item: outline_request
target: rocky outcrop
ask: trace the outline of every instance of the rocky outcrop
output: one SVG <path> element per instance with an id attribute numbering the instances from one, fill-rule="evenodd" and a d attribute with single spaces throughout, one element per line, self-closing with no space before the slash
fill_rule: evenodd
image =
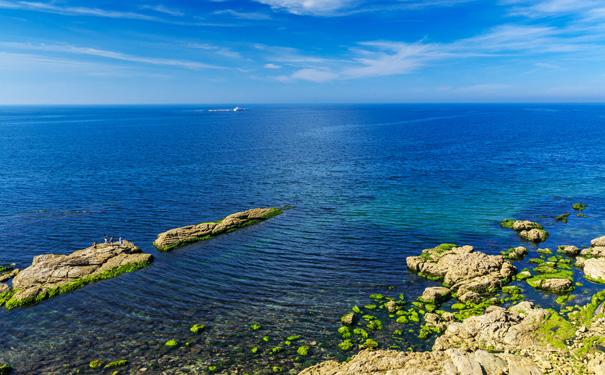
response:
<path id="1" fill-rule="evenodd" d="M 460 348 L 464 350 L 490 349 L 499 351 L 510 350 L 516 350 L 521 347 L 528 348 L 539 345 L 533 334 L 550 314 L 547 310 L 534 308 L 531 302 L 524 301 L 514 306 L 508 312 L 503 308 L 496 306 L 489 307 L 484 315 L 470 317 L 461 322 L 455 322 L 450 324 L 445 332 L 435 342 L 432 350 L 444 350 L 452 348 Z"/>
<path id="2" fill-rule="evenodd" d="M 303 370 L 299 375 L 364 375 L 377 374 L 400 375 L 494 375 L 540 375 L 544 373 L 541 366 L 533 358 L 528 355 L 495 354 L 480 350 L 470 353 L 457 349 L 450 349 L 445 351 L 431 352 L 401 352 L 380 350 L 376 351 L 362 351 L 347 362 L 340 363 L 335 361 L 328 361 Z"/>
<path id="3" fill-rule="evenodd" d="M 585 260 L 583 267 L 584 273 L 586 278 L 592 281 L 603 283 L 605 283 L 605 258 L 593 258 Z"/>
<path id="4" fill-rule="evenodd" d="M 32 265 L 19 273 L 13 280 L 13 295 L 6 303 L 6 308 L 9 309 L 22 306 L 27 304 L 39 302 L 50 297 L 77 289 L 90 283 L 100 280 L 114 277 L 120 274 L 142 268 L 153 261 L 153 255 L 142 253 L 140 249 L 128 241 L 124 241 L 123 245 L 98 244 L 96 248 L 92 247 L 77 251 L 69 255 L 63 255 L 47 254 L 34 257 Z"/>
<path id="5" fill-rule="evenodd" d="M 474 252 L 473 246 L 456 247 L 452 245 L 441 245 L 435 248 L 423 250 L 421 256 L 413 256 L 406 259 L 407 266 L 410 270 L 418 272 L 422 276 L 443 281 L 444 285 L 449 286 L 452 291 L 457 291 L 459 296 L 470 291 L 477 293 L 490 293 L 495 291 L 503 285 L 508 283 L 517 272 L 515 267 L 501 256 L 492 256 L 479 252 Z"/>
<path id="6" fill-rule="evenodd" d="M 20 271 L 19 269 L 14 269 L 14 270 L 7 272 L 6 272 L 1 275 L 0 276 L 0 282 L 5 282 L 16 276 Z"/>
<path id="7" fill-rule="evenodd" d="M 246 211 L 232 214 L 217 222 L 209 222 L 172 229 L 166 232 L 160 233 L 153 244 L 159 251 L 168 251 L 186 244 L 205 240 L 217 235 L 230 232 L 243 227 L 255 224 L 259 222 L 283 213 L 280 208 L 257 208 Z"/>
<path id="8" fill-rule="evenodd" d="M 549 236 L 548 232 L 546 232 L 540 224 L 535 222 L 507 219 L 500 224 L 501 227 L 512 229 L 519 233 L 519 235 L 522 239 L 530 241 L 536 243 L 544 242 Z"/>

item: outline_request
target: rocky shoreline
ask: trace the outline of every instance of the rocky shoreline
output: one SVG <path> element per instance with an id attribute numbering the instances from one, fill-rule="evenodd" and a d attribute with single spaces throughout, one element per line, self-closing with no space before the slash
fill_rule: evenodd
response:
<path id="1" fill-rule="evenodd" d="M 530 253 L 527 248 L 521 246 L 504 251 L 497 256 L 476 252 L 473 247 L 443 244 L 406 259 L 408 269 L 425 278 L 439 282 L 442 286 L 428 287 L 412 304 L 412 308 L 406 310 L 403 295 L 398 301 L 392 298 L 380 296 L 381 305 L 371 308 L 386 309 L 398 323 L 419 322 L 421 326 L 418 338 L 423 339 L 434 333 L 438 335 L 430 351 L 421 352 L 393 350 L 383 350 L 379 342 L 367 347 L 368 335 L 356 337 L 363 329 L 358 328 L 368 318 L 357 305 L 342 320 L 343 327 L 338 332 L 348 332 L 341 350 L 350 350 L 357 343 L 361 352 L 343 362 L 327 361 L 303 370 L 300 375 L 395 374 L 533 375 L 544 374 L 605 374 L 605 318 L 604 313 L 605 291 L 597 292 L 585 306 L 566 304 L 576 298 L 571 292 L 582 284 L 574 281 L 572 267 L 583 271 L 586 279 L 599 283 L 605 283 L 605 236 L 593 239 L 583 250 L 571 245 L 558 246 L 556 253 L 548 249 L 536 249 L 539 257 L 529 259 L 526 263 L 536 265 L 532 270 L 526 268 L 520 271 L 510 262 L 521 260 Z M 542 291 L 559 295 L 560 311 L 536 307 L 521 294 L 523 284 Z M 535 222 L 507 221 L 517 232 L 539 230 Z M 452 312 L 442 310 L 440 306 L 452 298 L 459 300 L 451 306 Z M 535 244 L 549 238 L 538 233 Z M 401 334 L 401 330 L 394 330 L 393 337 Z M 505 303 L 510 304 L 508 308 L 499 307 Z M 506 286 L 513 281 L 518 286 Z M 527 240 L 532 240 L 526 235 L 521 235 Z"/>
<path id="2" fill-rule="evenodd" d="M 257 208 L 232 214 L 216 222 L 208 222 L 176 228 L 170 230 L 159 234 L 153 244 L 159 252 L 167 252 L 184 245 L 209 239 L 218 235 L 229 233 L 241 228 L 248 226 L 253 225 L 283 213 L 281 209 L 277 208 Z"/>
<path id="3" fill-rule="evenodd" d="M 122 245 L 116 244 L 101 244 L 77 251 L 69 255 L 44 254 L 34 257 L 32 265 L 22 271 L 14 270 L 7 274 L 3 274 L 3 280 L 7 281 L 12 278 L 12 289 L 6 284 L 0 283 L 0 306 L 5 305 L 8 310 L 40 302 L 49 298 L 78 289 L 84 286 L 97 281 L 110 278 L 145 267 L 153 261 L 153 255 L 142 253 L 141 249 L 126 240 Z"/>

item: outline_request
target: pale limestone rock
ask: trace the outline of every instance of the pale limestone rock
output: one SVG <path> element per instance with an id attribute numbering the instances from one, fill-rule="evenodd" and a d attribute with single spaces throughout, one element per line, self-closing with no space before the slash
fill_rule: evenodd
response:
<path id="1" fill-rule="evenodd" d="M 191 225 L 170 230 L 159 234 L 153 244 L 159 251 L 168 251 L 175 247 L 189 243 L 199 241 L 212 236 L 218 235 L 243 226 L 259 221 L 263 220 L 281 213 L 282 211 L 277 208 L 256 208 L 247 211 L 231 214 L 219 222 L 203 223 L 196 225 Z"/>
<path id="2" fill-rule="evenodd" d="M 420 299 L 424 302 L 430 302 L 436 304 L 442 303 L 448 299 L 451 293 L 449 289 L 444 287 L 430 287 L 425 289 Z"/>
<path id="3" fill-rule="evenodd" d="M 18 269 L 14 269 L 14 270 L 7 272 L 3 273 L 5 274 L 0 275 L 0 282 L 5 282 L 9 280 L 18 274 L 21 271 Z"/>
<path id="4" fill-rule="evenodd" d="M 605 258 L 593 258 L 587 259 L 584 263 L 584 273 L 587 278 L 594 280 L 605 280 Z"/>
<path id="5" fill-rule="evenodd" d="M 7 304 L 7 308 L 11 302 L 32 300 L 37 297 L 44 298 L 47 292 L 58 289 L 62 287 L 85 278 L 90 280 L 101 277 L 105 271 L 113 271 L 122 266 L 142 267 L 153 260 L 153 256 L 149 254 L 143 254 L 140 249 L 128 241 L 124 241 L 122 246 L 115 244 L 100 244 L 95 248 L 91 247 L 77 251 L 69 255 L 57 255 L 51 254 L 36 256 L 31 266 L 18 273 L 13 280 L 12 284 L 14 289 L 18 291 Z M 113 276 L 106 273 L 103 277 Z"/>
<path id="6" fill-rule="evenodd" d="M 596 238 L 592 240 L 591 241 L 591 246 L 596 247 L 605 247 L 605 236 L 601 236 L 603 237 Z"/>

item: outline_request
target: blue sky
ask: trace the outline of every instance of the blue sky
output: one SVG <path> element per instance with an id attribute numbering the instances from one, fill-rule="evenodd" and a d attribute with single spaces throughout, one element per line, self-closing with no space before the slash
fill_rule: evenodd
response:
<path id="1" fill-rule="evenodd" d="M 180 1 L 46 0 L 18 1 L 0 0 L 0 104 L 85 104 L 204 103 L 409 102 L 605 102 L 605 0 L 507 0 L 483 1 L 461 0 L 254 0 L 246 1 L 212 0 Z"/>

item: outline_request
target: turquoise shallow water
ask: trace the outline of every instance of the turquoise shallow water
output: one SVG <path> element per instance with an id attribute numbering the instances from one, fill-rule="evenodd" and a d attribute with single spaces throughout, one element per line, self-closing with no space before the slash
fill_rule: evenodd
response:
<path id="1" fill-rule="evenodd" d="M 0 312 L 0 363 L 10 363 L 18 373 L 93 373 L 87 366 L 92 359 L 130 361 L 126 373 L 147 367 L 147 373 L 195 373 L 214 365 L 218 372 L 271 372 L 276 365 L 293 372 L 323 359 L 347 357 L 337 350 L 339 319 L 353 304 L 368 304 L 371 292 L 413 299 L 432 283 L 406 271 L 405 258 L 443 242 L 474 245 L 477 249 L 492 254 L 522 243 L 512 231 L 501 229 L 497 223 L 510 217 L 540 221 L 552 234 L 542 248 L 565 244 L 588 245 L 591 239 L 605 234 L 605 155 L 598 146 L 604 142 L 605 105 L 414 105 L 250 106 L 246 112 L 208 112 L 206 106 L 122 107 L 0 107 L 0 263 L 25 268 L 36 254 L 69 253 L 103 239 L 101 235 L 122 236 L 157 257 L 155 263 L 145 269 L 91 285 L 28 308 Z M 247 208 L 293 205 L 293 209 L 267 222 L 165 254 L 158 254 L 151 244 L 158 233 L 174 227 L 216 219 Z M 572 202 L 587 202 L 586 218 L 571 216 L 568 224 L 556 223 L 551 217 L 570 211 Z M 275 355 L 265 354 L 290 335 L 301 335 L 300 342 Z M 422 349 L 432 344 L 409 334 L 399 346 Z M 312 345 L 311 355 L 295 363 L 296 348 L 301 344 Z M 553 305 L 554 296 L 528 293 L 529 297 L 546 306 Z M 209 327 L 199 336 L 188 331 L 195 322 Z M 163 345 L 172 338 L 181 344 L 172 350 Z M 386 346 L 393 344 L 386 333 L 377 334 Z M 262 330 L 252 331 L 249 324 L 262 324 Z M 586 281 L 588 291 L 599 289 Z"/>

